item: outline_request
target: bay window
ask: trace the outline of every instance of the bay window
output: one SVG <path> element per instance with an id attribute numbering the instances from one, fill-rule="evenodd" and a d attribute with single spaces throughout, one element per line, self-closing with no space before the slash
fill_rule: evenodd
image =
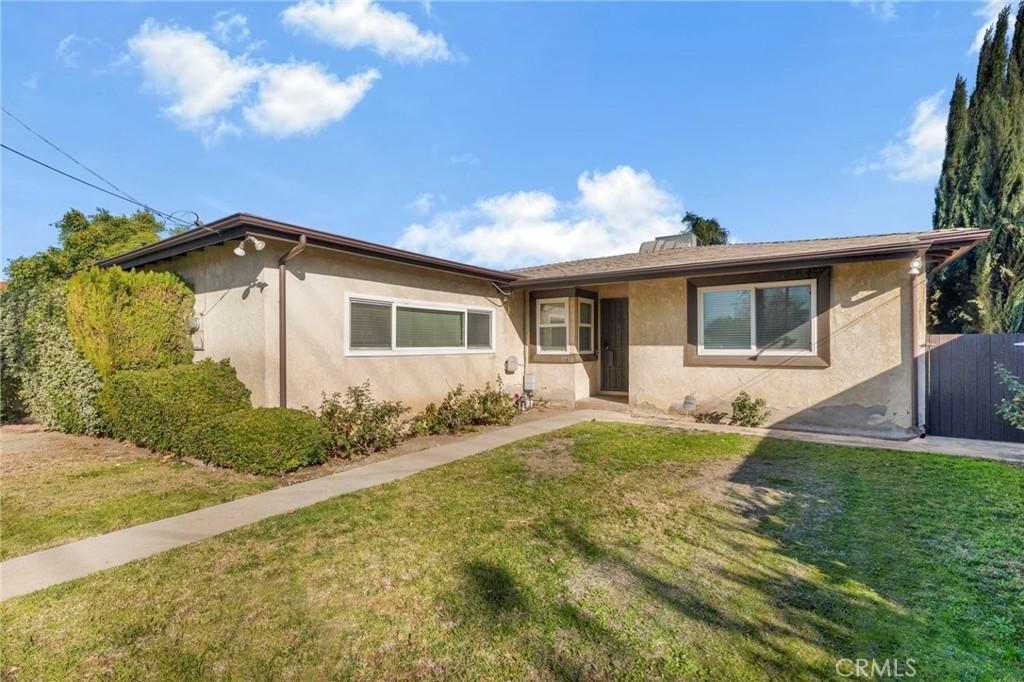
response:
<path id="1" fill-rule="evenodd" d="M 559 298 L 557 299 L 541 299 L 537 301 L 537 314 L 538 328 L 537 351 L 540 354 L 568 353 L 569 330 L 568 298 Z"/>

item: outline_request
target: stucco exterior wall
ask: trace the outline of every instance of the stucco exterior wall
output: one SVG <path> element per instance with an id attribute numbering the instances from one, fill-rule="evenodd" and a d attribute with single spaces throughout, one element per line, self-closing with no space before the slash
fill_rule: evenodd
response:
<path id="1" fill-rule="evenodd" d="M 698 411 L 729 410 L 730 402 L 740 390 L 766 399 L 773 412 L 769 424 L 864 429 L 903 435 L 911 425 L 910 291 L 909 260 L 888 260 L 833 266 L 831 281 L 831 365 L 824 368 L 778 368 L 685 366 L 684 357 L 686 338 L 686 279 L 677 278 L 632 282 L 629 287 L 630 355 L 630 406 L 635 412 L 670 411 L 691 392 L 698 398 Z M 917 310 L 919 329 L 924 325 L 923 304 Z"/>
<path id="2" fill-rule="evenodd" d="M 319 406 L 322 393 L 344 392 L 347 387 L 369 380 L 375 397 L 401 401 L 415 411 L 440 398 L 460 383 L 473 390 L 501 377 L 507 389 L 521 391 L 524 353 L 522 335 L 523 293 L 501 296 L 488 281 L 310 247 L 288 263 L 287 300 L 288 407 Z M 196 313 L 202 317 L 203 347 L 194 357 L 229 358 L 244 383 L 252 390 L 254 405 L 278 405 L 278 258 L 292 246 L 270 241 L 261 253 L 249 247 L 247 255 L 239 258 L 230 251 L 238 242 L 192 254 L 160 265 L 158 269 L 178 271 L 196 290 Z M 345 293 L 361 297 L 383 297 L 485 308 L 494 310 L 494 352 L 466 354 L 346 356 Z M 516 356 L 519 367 L 515 373 L 504 372 L 507 357 Z"/>
<path id="3" fill-rule="evenodd" d="M 231 253 L 237 242 L 224 246 L 215 246 L 155 265 L 150 269 L 177 272 L 194 288 L 196 301 L 194 310 L 201 326 L 194 339 L 197 343 L 193 359 L 229 359 L 243 382 L 250 388 L 254 405 L 276 405 L 277 385 L 277 369 L 267 361 L 272 352 L 276 358 L 277 336 L 277 279 L 276 260 L 279 254 L 273 253 L 270 245 L 261 253 L 250 248 L 247 256 L 240 258 Z"/>

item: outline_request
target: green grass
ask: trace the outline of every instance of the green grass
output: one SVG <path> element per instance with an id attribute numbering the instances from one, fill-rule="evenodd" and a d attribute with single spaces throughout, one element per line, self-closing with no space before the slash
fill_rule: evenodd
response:
<path id="1" fill-rule="evenodd" d="M 620 425 L 587 424 L 501 448 L 388 485 L 338 498 L 201 543 L 0 604 L 0 669 L 10 677 L 62 679 L 101 674 L 117 679 L 511 678 L 752 680 L 835 679 L 836 658 L 915 659 L 916 680 L 1020 680 L 1024 671 L 1024 469 L 992 462 Z"/>
<path id="2" fill-rule="evenodd" d="M 50 459 L 43 465 L 4 472 L 0 493 L 0 559 L 6 559 L 83 538 L 193 510 L 269 489 L 276 485 L 273 481 L 249 477 L 232 472 L 199 468 L 180 462 L 162 462 L 152 455 Z"/>

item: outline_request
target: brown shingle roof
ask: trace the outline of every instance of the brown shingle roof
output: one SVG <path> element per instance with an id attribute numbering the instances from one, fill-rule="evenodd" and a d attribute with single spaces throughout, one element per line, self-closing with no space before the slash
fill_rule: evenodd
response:
<path id="1" fill-rule="evenodd" d="M 517 284 L 534 284 L 540 281 L 583 279 L 594 282 L 605 276 L 612 278 L 627 275 L 641 277 L 646 274 L 712 270 L 719 267 L 762 266 L 799 262 L 813 259 L 882 257 L 931 249 L 936 246 L 956 248 L 981 241 L 988 235 L 987 231 L 958 229 L 934 231 L 817 239 L 810 240 L 749 243 L 670 249 L 643 253 L 631 253 L 550 264 L 519 269 L 512 272 L 521 277 Z"/>

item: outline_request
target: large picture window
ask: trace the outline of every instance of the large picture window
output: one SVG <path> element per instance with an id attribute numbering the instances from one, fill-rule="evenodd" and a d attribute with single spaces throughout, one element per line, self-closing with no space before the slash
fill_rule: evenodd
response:
<path id="1" fill-rule="evenodd" d="M 493 312 L 489 310 L 411 301 L 351 297 L 347 299 L 348 313 L 348 337 L 347 352 L 351 355 L 475 353 L 493 351 Z"/>
<path id="2" fill-rule="evenodd" d="M 814 280 L 794 281 L 698 288 L 698 355 L 810 355 L 815 353 L 816 285 Z"/>
<path id="3" fill-rule="evenodd" d="M 568 297 L 558 299 L 541 299 L 537 301 L 537 316 L 538 328 L 537 353 L 544 354 L 568 353 L 569 324 L 568 315 Z"/>

